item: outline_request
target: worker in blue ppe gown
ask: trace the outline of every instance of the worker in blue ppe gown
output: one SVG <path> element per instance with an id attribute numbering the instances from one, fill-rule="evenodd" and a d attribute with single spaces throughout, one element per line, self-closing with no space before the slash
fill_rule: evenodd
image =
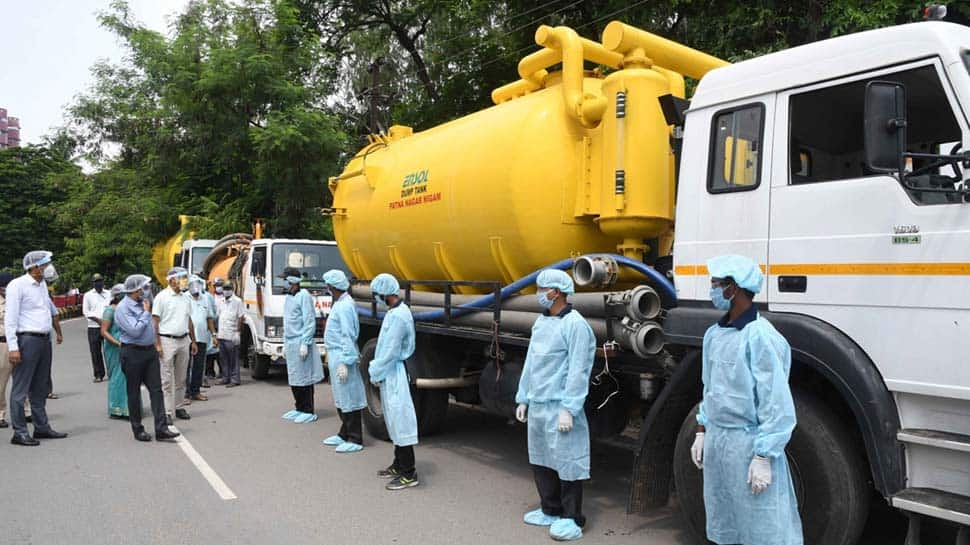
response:
<path id="1" fill-rule="evenodd" d="M 284 306 L 284 352 L 288 373 L 288 379 L 295 401 L 295 410 L 285 413 L 282 418 L 299 423 L 309 423 L 318 419 L 314 411 L 314 385 L 323 379 L 322 360 L 314 338 L 316 327 L 316 319 L 313 299 L 307 290 L 300 288 L 301 277 L 299 271 L 288 266 L 282 273 L 288 286 Z"/>
<path id="2" fill-rule="evenodd" d="M 324 336 L 324 341 L 327 348 L 327 359 L 330 370 L 332 391 L 335 405 L 342 424 L 339 433 L 323 440 L 323 445 L 334 446 L 337 453 L 353 453 L 363 449 L 362 430 L 362 411 L 367 405 L 363 381 L 357 365 L 359 357 L 357 341 L 359 333 L 359 322 L 354 301 L 349 293 L 349 282 L 345 274 L 340 270 L 332 269 L 323 274 L 323 280 L 330 289 L 334 301 L 328 318 Z"/>
<path id="3" fill-rule="evenodd" d="M 379 477 L 392 479 L 385 487 L 389 490 L 400 490 L 418 485 L 413 445 L 418 443 L 417 419 L 411 395 L 405 361 L 415 352 L 415 330 L 411 311 L 399 295 L 400 285 L 391 274 L 383 273 L 376 276 L 370 285 L 374 298 L 382 308 L 388 308 L 383 319 L 377 342 L 374 359 L 369 362 L 368 370 L 370 382 L 380 388 L 384 419 L 390 438 L 394 445 L 394 461 L 390 466 L 377 472 Z"/>
<path id="4" fill-rule="evenodd" d="M 790 346 L 768 321 L 759 315 L 751 300 L 761 289 L 763 277 L 759 265 L 747 257 L 727 255 L 708 260 L 707 266 L 712 277 L 711 298 L 717 309 L 727 312 L 719 322 L 708 329 L 703 340 L 703 397 L 697 417 L 698 426 L 691 452 L 692 461 L 704 471 L 704 496 L 707 519 L 707 538 L 719 544 L 770 545 L 803 545 L 803 534 L 785 451 L 796 423 L 795 410 L 788 381 L 791 362 Z"/>
<path id="5" fill-rule="evenodd" d="M 589 430 L 584 408 L 596 347 L 595 337 L 589 324 L 567 301 L 567 295 L 574 292 L 574 283 L 564 271 L 549 269 L 541 272 L 537 278 L 537 298 L 544 311 L 532 328 L 530 343 L 516 394 L 516 419 L 528 423 L 528 451 L 540 500 L 540 508 L 525 514 L 524 523 L 550 527 L 550 536 L 557 540 L 573 540 L 581 538 L 585 517 L 582 513 L 582 481 L 590 478 Z"/>

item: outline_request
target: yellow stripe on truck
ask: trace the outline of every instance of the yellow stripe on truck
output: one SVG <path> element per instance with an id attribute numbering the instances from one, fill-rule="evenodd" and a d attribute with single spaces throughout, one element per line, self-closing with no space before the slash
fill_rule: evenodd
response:
<path id="1" fill-rule="evenodd" d="M 812 275 L 817 276 L 965 276 L 970 275 L 970 263 L 955 263 L 854 263 L 832 264 L 774 264 L 769 267 L 761 265 L 762 272 L 769 269 L 767 274 L 777 276 L 808 276 Z M 709 276 L 708 268 L 703 265 L 677 265 L 674 274 L 682 276 Z"/>

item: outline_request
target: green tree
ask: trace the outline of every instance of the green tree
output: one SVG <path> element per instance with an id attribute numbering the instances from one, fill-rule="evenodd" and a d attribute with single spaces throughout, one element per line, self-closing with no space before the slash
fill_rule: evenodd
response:
<path id="1" fill-rule="evenodd" d="M 80 173 L 80 169 L 64 157 L 59 150 L 40 146 L 30 146 L 22 148 L 0 149 L 0 207 L 0 231 L 3 241 L 0 245 L 0 269 L 9 267 L 20 271 L 23 257 L 29 250 L 46 249 L 60 256 L 65 246 L 65 239 L 68 232 L 51 223 L 58 213 L 58 204 L 64 200 L 70 184 Z"/>

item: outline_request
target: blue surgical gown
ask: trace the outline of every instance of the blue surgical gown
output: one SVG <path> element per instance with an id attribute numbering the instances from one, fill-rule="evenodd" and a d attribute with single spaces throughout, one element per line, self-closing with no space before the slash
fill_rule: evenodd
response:
<path id="1" fill-rule="evenodd" d="M 357 341 L 359 334 L 359 321 L 354 301 L 348 293 L 344 293 L 333 305 L 328 318 L 324 338 L 326 344 L 334 401 L 337 408 L 344 412 L 356 411 L 367 406 L 363 381 L 356 364 L 359 356 Z M 337 378 L 337 370 L 340 364 L 347 364 L 349 372 L 346 383 L 341 383 Z"/>
<path id="2" fill-rule="evenodd" d="M 382 403 L 385 421 L 392 443 L 397 446 L 405 446 L 417 444 L 418 440 L 417 421 L 409 385 L 405 361 L 415 352 L 415 330 L 410 308 L 402 302 L 391 309 L 385 314 L 379 334 L 374 358 L 369 364 L 369 373 L 371 382 L 380 385 Z"/>
<path id="3" fill-rule="evenodd" d="M 323 379 L 323 370 L 321 357 L 314 340 L 316 321 L 313 299 L 306 290 L 301 290 L 295 295 L 287 294 L 284 304 L 284 356 L 286 361 L 288 373 L 288 381 L 291 386 L 307 386 L 315 384 Z M 300 345 L 309 346 L 306 359 L 300 358 Z"/>
<path id="4" fill-rule="evenodd" d="M 564 314 L 539 316 L 532 329 L 531 338 L 516 397 L 516 403 L 528 405 L 528 447 L 530 463 L 556 470 L 561 480 L 572 481 L 590 479 L 589 429 L 584 408 L 596 347 L 596 341 L 592 329 L 578 311 L 569 310 Z M 573 429 L 568 432 L 558 432 L 559 411 L 565 407 L 573 417 Z"/>
<path id="5" fill-rule="evenodd" d="M 738 329 L 732 325 L 713 325 L 704 335 L 702 360 L 703 396 L 697 419 L 706 429 L 704 448 L 704 497 L 707 519 L 707 538 L 719 544 L 772 545 L 803 545 L 802 529 L 787 461 L 784 451 L 796 423 L 795 410 L 788 382 L 791 360 L 790 344 L 761 316 Z M 747 480 L 749 466 L 754 455 L 770 458 L 773 482 L 759 495 L 753 495 Z"/>

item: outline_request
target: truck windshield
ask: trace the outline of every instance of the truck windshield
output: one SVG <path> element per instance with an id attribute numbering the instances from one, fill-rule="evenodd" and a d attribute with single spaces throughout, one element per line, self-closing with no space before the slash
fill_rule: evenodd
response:
<path id="1" fill-rule="evenodd" d="M 213 248 L 201 247 L 197 247 L 192 250 L 192 256 L 191 260 L 190 273 L 195 274 L 202 274 L 204 260 L 211 252 Z"/>
<path id="2" fill-rule="evenodd" d="M 274 294 L 284 294 L 285 280 L 280 277 L 285 267 L 295 267 L 300 271 L 303 279 L 301 286 L 314 293 L 320 293 L 324 291 L 325 286 L 322 279 L 324 273 L 328 270 L 336 268 L 344 271 L 349 278 L 350 274 L 335 245 L 311 244 L 295 244 L 282 243 L 273 245 L 272 252 L 272 286 Z"/>

